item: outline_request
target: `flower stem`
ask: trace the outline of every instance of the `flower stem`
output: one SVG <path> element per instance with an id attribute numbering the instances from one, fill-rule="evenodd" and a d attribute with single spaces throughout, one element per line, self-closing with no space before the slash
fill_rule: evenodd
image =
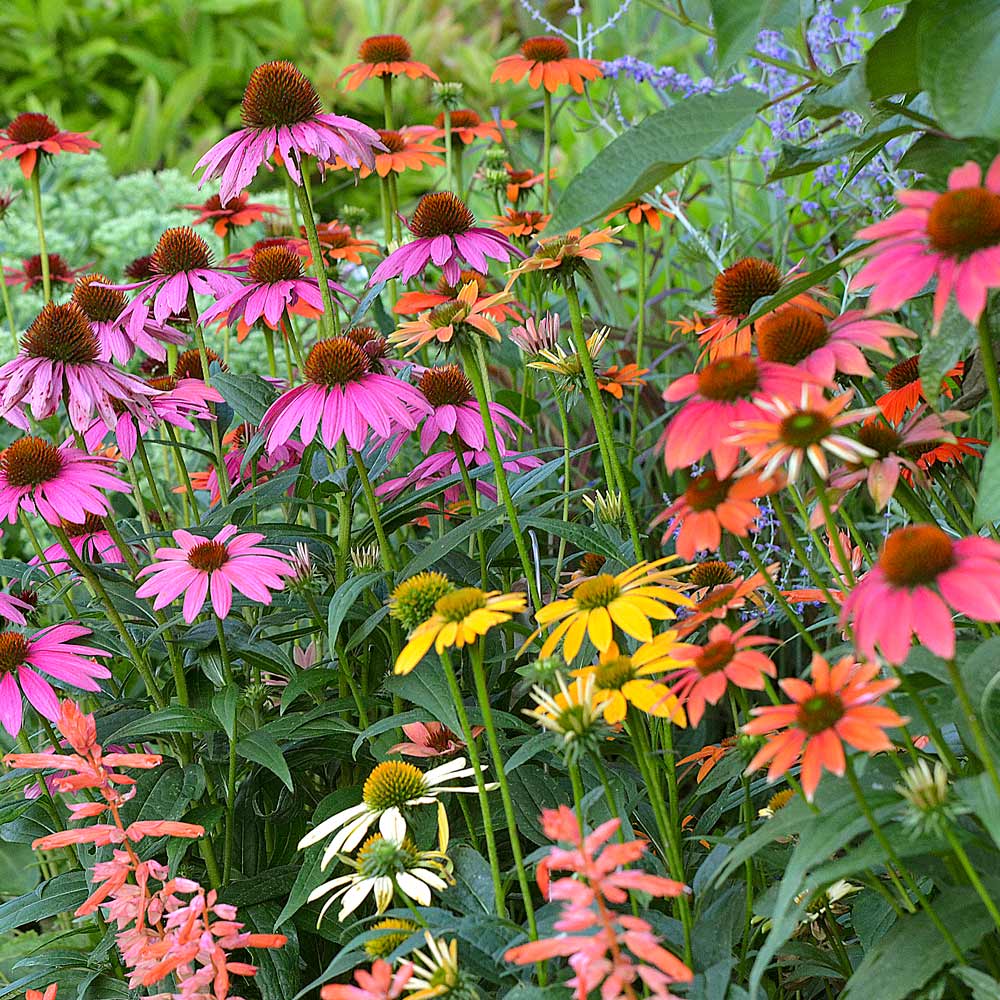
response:
<path id="1" fill-rule="evenodd" d="M 636 234 L 637 280 L 637 320 L 635 358 L 635 365 L 641 369 L 643 365 L 646 318 L 646 285 L 647 281 L 645 255 L 645 223 L 640 219 Z M 638 427 L 638 410 L 642 387 L 640 383 L 634 390 L 630 417 L 629 442 L 627 466 L 631 467 L 635 458 Z"/>
<path id="2" fill-rule="evenodd" d="M 446 105 L 443 111 L 443 119 L 445 146 L 446 162 L 446 174 L 449 179 L 453 178 L 453 133 L 451 121 L 451 111 Z"/>
<path id="3" fill-rule="evenodd" d="M 990 396 L 993 418 L 994 437 L 1000 436 L 1000 381 L 998 381 L 998 369 L 986 308 L 980 316 L 977 326 L 980 355 L 983 366 L 984 374 Z"/>
<path id="4" fill-rule="evenodd" d="M 463 452 L 463 444 L 457 433 L 452 433 L 452 443 L 470 507 L 471 517 L 477 517 L 480 512 L 476 495 L 476 488 L 470 476 Z M 488 577 L 487 554 L 482 530 L 477 530 L 474 537 L 474 543 L 478 551 L 480 567 L 481 586 L 484 590 L 488 589 Z"/>
<path id="5" fill-rule="evenodd" d="M 947 840 L 967 877 L 984 904 L 996 927 L 1000 929 L 1000 911 L 988 892 L 970 860 L 967 853 L 952 828 L 946 826 L 944 833 Z"/>
<path id="6" fill-rule="evenodd" d="M 379 513 L 379 504 L 369 477 L 367 468 L 361 456 L 357 450 L 351 449 L 354 463 L 360 478 L 374 528 L 381 550 L 381 558 L 387 574 L 393 574 L 399 569 L 395 554 L 391 547 Z"/>
<path id="7" fill-rule="evenodd" d="M 392 74 L 386 74 L 382 76 L 385 130 L 393 130 L 392 82 Z"/>
<path id="8" fill-rule="evenodd" d="M 6 279 L 4 275 L 2 256 L 0 254 L 0 291 L 11 335 L 14 354 L 18 353 L 20 346 L 9 291 Z"/>
<path id="9" fill-rule="evenodd" d="M 984 768 L 988 774 L 997 794 L 1000 794 L 1000 779 L 993 756 L 978 716 L 972 704 L 970 696 L 960 671 L 954 659 L 949 659 L 946 663 L 946 667 L 960 706 L 967 719 L 975 741 L 977 750 Z"/>
<path id="10" fill-rule="evenodd" d="M 324 261 L 318 237 L 318 232 L 314 214 L 307 164 L 303 163 L 301 167 L 302 185 L 297 187 L 297 193 L 312 258 L 312 267 L 318 282 L 323 303 L 324 311 L 319 321 L 321 328 L 326 336 L 335 336 L 338 331 L 338 321 L 326 273 Z"/>
<path id="11" fill-rule="evenodd" d="M 31 174 L 30 183 L 33 200 L 35 222 L 39 241 L 41 270 L 45 303 L 47 304 L 52 301 L 50 270 L 44 228 L 40 180 L 40 170 L 37 163 Z"/>
<path id="12" fill-rule="evenodd" d="M 231 879 L 235 840 L 235 808 L 238 759 L 236 748 L 236 737 L 239 700 L 234 701 L 234 710 L 231 722 L 232 729 L 229 738 L 229 745 L 225 821 L 223 873 L 223 883 L 228 883 Z M 222 621 L 217 615 L 213 615 L 224 673 L 227 686 L 236 685 Z"/>
<path id="13" fill-rule="evenodd" d="M 550 200 L 550 180 L 552 133 L 552 96 L 547 88 L 543 88 L 543 212 L 548 215 Z"/>

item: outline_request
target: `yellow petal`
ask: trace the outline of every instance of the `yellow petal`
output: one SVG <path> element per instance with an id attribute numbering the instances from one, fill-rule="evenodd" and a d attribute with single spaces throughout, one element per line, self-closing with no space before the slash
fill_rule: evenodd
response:
<path id="1" fill-rule="evenodd" d="M 590 638 L 596 648 L 602 652 L 609 648 L 613 638 L 612 622 L 607 609 L 601 607 L 591 610 L 588 620 L 588 630 Z"/>
<path id="2" fill-rule="evenodd" d="M 438 627 L 435 622 L 433 628 L 426 628 L 429 622 L 417 629 L 401 652 L 395 663 L 394 672 L 398 674 L 409 674 L 426 654 L 434 640 L 437 633 Z"/>
<path id="3" fill-rule="evenodd" d="M 588 612 L 579 612 L 570 619 L 571 624 L 567 632 L 563 647 L 564 659 L 566 663 L 572 662 L 578 654 L 587 630 L 587 621 L 589 616 Z"/>

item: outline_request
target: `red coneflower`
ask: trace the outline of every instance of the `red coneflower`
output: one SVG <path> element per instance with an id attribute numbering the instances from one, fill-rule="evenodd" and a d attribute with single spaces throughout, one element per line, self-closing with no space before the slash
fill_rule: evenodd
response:
<path id="1" fill-rule="evenodd" d="M 349 76 L 345 90 L 355 90 L 368 79 L 379 77 L 405 75 L 412 79 L 424 77 L 436 81 L 440 78 L 424 63 L 412 60 L 412 48 L 406 39 L 398 34 L 370 36 L 361 43 L 358 54 L 360 61 L 347 66 L 338 78 L 338 82 Z"/>
<path id="2" fill-rule="evenodd" d="M 20 268 L 5 268 L 5 279 L 7 284 L 13 286 L 22 285 L 25 292 L 42 285 L 43 280 L 41 255 L 34 255 L 23 260 Z M 84 273 L 89 265 L 72 269 L 61 255 L 49 253 L 48 258 L 50 281 L 56 283 L 72 284 L 80 274 Z"/>
<path id="3" fill-rule="evenodd" d="M 377 244 L 373 241 L 358 238 L 350 227 L 335 220 L 330 222 L 317 224 L 317 234 L 322 254 L 327 263 L 332 264 L 340 259 L 356 265 L 361 265 L 361 254 L 378 254 Z M 297 250 L 303 255 L 305 267 L 313 261 L 305 234 L 305 228 L 301 226 L 302 239 L 298 241 Z"/>
<path id="4" fill-rule="evenodd" d="M 585 80 L 600 79 L 603 75 L 600 63 L 595 60 L 571 57 L 568 43 L 558 36 L 537 36 L 525 40 L 521 45 L 520 53 L 500 58 L 491 77 L 491 82 L 517 82 L 527 76 L 529 86 L 536 91 L 542 87 L 553 94 L 560 86 L 570 85 L 576 93 L 582 93 Z"/>
<path id="5" fill-rule="evenodd" d="M 223 204 L 219 195 L 212 195 L 201 204 L 184 204 L 179 207 L 196 212 L 197 216 L 192 222 L 192 227 L 207 222 L 212 223 L 216 235 L 223 238 L 228 231 L 229 226 L 242 227 L 261 220 L 265 214 L 276 214 L 282 211 L 277 205 L 263 203 L 250 203 L 248 192 L 242 192 Z"/>
<path id="6" fill-rule="evenodd" d="M 502 119 L 485 121 L 472 109 L 457 109 L 450 112 L 450 120 L 453 137 L 467 145 L 481 138 L 496 142 L 503 141 L 501 129 L 512 129 L 518 127 L 514 120 Z M 437 115 L 434 121 L 435 138 L 445 137 L 444 116 L 443 112 Z"/>
<path id="7" fill-rule="evenodd" d="M 0 132 L 0 160 L 17 158 L 22 172 L 26 179 L 31 177 L 38 161 L 39 154 L 52 156 L 65 152 L 87 154 L 93 149 L 100 148 L 100 144 L 81 133 L 62 131 L 51 118 L 43 114 L 26 112 L 19 115 Z"/>

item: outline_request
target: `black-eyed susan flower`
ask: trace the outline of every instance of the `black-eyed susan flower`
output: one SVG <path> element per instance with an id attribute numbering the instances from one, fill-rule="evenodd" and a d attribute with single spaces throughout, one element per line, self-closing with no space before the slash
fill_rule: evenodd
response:
<path id="1" fill-rule="evenodd" d="M 409 641 L 396 660 L 395 674 L 407 674 L 417 665 L 433 644 L 438 654 L 450 646 L 459 648 L 471 643 L 497 625 L 510 620 L 513 615 L 524 610 L 526 603 L 524 594 L 503 594 L 498 591 L 487 592 L 475 587 L 466 587 L 451 591 L 438 599 L 434 607 L 434 613 L 411 633 Z"/>

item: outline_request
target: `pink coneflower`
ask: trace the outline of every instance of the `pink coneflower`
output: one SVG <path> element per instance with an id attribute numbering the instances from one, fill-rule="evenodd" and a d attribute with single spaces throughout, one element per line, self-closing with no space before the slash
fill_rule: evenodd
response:
<path id="1" fill-rule="evenodd" d="M 349 91 L 354 90 L 368 79 L 405 75 L 412 79 L 424 77 L 437 81 L 438 77 L 426 64 L 412 59 L 412 48 L 404 37 L 394 34 L 367 37 L 361 44 L 358 53 L 360 61 L 347 66 L 338 78 L 338 82 L 349 76 L 344 88 Z"/>
<path id="2" fill-rule="evenodd" d="M 867 317 L 861 310 L 849 311 L 833 319 L 828 319 L 814 309 L 788 304 L 760 318 L 755 324 L 756 342 L 760 359 L 798 366 L 825 381 L 831 381 L 837 372 L 868 377 L 874 375 L 863 354 L 863 349 L 874 351 L 892 359 L 893 351 L 888 339 L 895 337 L 915 338 L 916 334 L 897 323 Z"/>
<path id="3" fill-rule="evenodd" d="M 102 361 L 114 360 L 120 364 L 126 364 L 138 349 L 157 361 L 164 361 L 167 355 L 165 344 L 181 345 L 188 339 L 183 332 L 149 318 L 136 330 L 129 330 L 120 322 L 128 302 L 124 293 L 110 287 L 111 280 L 103 274 L 95 273 L 79 278 L 73 290 L 72 300 L 87 318 L 99 345 L 98 359 Z"/>
<path id="4" fill-rule="evenodd" d="M 888 661 L 897 665 L 907 659 L 912 634 L 933 653 L 947 660 L 955 656 L 955 635 L 951 609 L 977 621 L 1000 622 L 1000 543 L 977 536 L 954 540 L 931 523 L 902 527 L 890 533 L 876 563 L 848 595 L 842 607 L 841 622 L 853 622 L 856 647 L 863 656 L 873 657 L 877 646 Z"/>
<path id="5" fill-rule="evenodd" d="M 184 313 L 191 294 L 203 294 L 218 298 L 239 289 L 242 283 L 236 276 L 217 267 L 206 242 L 189 227 L 176 227 L 167 230 L 162 234 L 153 253 L 150 265 L 153 277 L 133 284 L 110 286 L 119 291 L 141 289 L 118 319 L 122 323 L 127 323 L 128 334 L 135 339 L 148 322 L 151 302 L 153 317 L 157 323 L 165 323 L 172 315 Z"/>
<path id="6" fill-rule="evenodd" d="M 706 704 L 716 705 L 721 700 L 730 684 L 749 690 L 759 691 L 765 688 L 764 677 L 776 677 L 776 668 L 772 661 L 755 647 L 777 644 L 778 640 L 762 636 L 747 635 L 758 623 L 752 620 L 734 631 L 722 623 L 716 625 L 708 632 L 708 642 L 703 646 L 677 645 L 670 650 L 671 658 L 691 665 L 667 674 L 663 679 L 684 705 L 691 724 L 696 727 L 703 717 Z"/>
<path id="7" fill-rule="evenodd" d="M 553 352 L 559 339 L 561 319 L 558 313 L 547 313 L 537 321 L 532 315 L 527 317 L 524 324 L 513 326 L 509 331 L 509 338 L 526 354 L 532 356 L 538 356 L 548 352 Z"/>
<path id="8" fill-rule="evenodd" d="M 353 450 L 362 448 L 370 431 L 380 438 L 387 439 L 402 430 L 411 431 L 431 408 L 418 389 L 396 378 L 373 371 L 371 358 L 363 348 L 347 337 L 336 337 L 317 342 L 310 351 L 304 367 L 305 384 L 286 391 L 269 407 L 260 424 L 269 453 L 284 445 L 298 427 L 302 444 L 309 444 L 319 432 L 323 445 L 332 449 L 343 437 Z"/>
<path id="9" fill-rule="evenodd" d="M 459 280 L 461 273 L 460 261 L 464 261 L 475 270 L 485 273 L 488 268 L 488 258 L 508 263 L 512 256 L 523 257 L 522 253 L 503 236 L 489 228 L 475 226 L 475 217 L 462 200 L 450 192 L 436 192 L 422 197 L 407 225 L 415 239 L 391 253 L 374 271 L 369 282 L 370 286 L 397 276 L 405 282 L 421 272 L 432 262 L 443 271 L 444 280 L 453 284 Z"/>
<path id="10" fill-rule="evenodd" d="M 101 691 L 97 680 L 111 677 L 111 672 L 93 658 L 111 656 L 109 652 L 78 644 L 72 641 L 91 634 L 91 630 L 76 623 L 63 623 L 45 628 L 31 636 L 11 631 L 0 632 L 0 723 L 13 738 L 20 732 L 23 718 L 22 693 L 39 714 L 50 720 L 58 719 L 60 710 L 58 698 L 50 682 L 43 674 L 80 689 L 93 692 Z"/>
<path id="11" fill-rule="evenodd" d="M 384 148 L 376 131 L 351 118 L 322 112 L 319 97 L 310 81 L 289 61 L 275 61 L 260 65 L 252 72 L 243 96 L 241 115 L 245 127 L 218 143 L 197 162 L 195 170 L 204 168 L 199 187 L 211 178 L 221 177 L 219 197 L 227 202 L 249 185 L 262 165 L 266 165 L 276 150 L 280 153 L 282 163 L 295 184 L 300 185 L 302 156 L 315 156 L 321 173 L 325 163 L 340 158 L 353 167 L 363 165 L 373 169 L 375 152 Z"/>
<path id="12" fill-rule="evenodd" d="M 223 459 L 231 489 L 238 484 L 259 484 L 281 472 L 298 466 L 303 457 L 304 445 L 294 441 L 288 441 L 268 454 L 258 448 L 252 458 L 247 458 L 247 447 L 257 429 L 247 424 L 241 424 L 226 434 L 222 443 L 228 447 Z M 212 466 L 204 473 L 192 475 L 192 483 L 196 490 L 206 489 L 210 494 L 210 502 L 215 505 L 220 499 L 218 471 Z"/>
<path id="13" fill-rule="evenodd" d="M 36 609 L 33 604 L 16 596 L 0 590 L 0 618 L 6 619 L 20 625 L 26 625 L 25 612 L 31 613 Z"/>
<path id="14" fill-rule="evenodd" d="M 100 144 L 83 134 L 60 130 L 53 120 L 44 114 L 27 112 L 19 115 L 0 132 L 0 160 L 16 158 L 25 179 L 32 176 L 40 154 L 52 156 L 65 152 L 87 154 L 93 149 L 100 148 Z"/>
<path id="15" fill-rule="evenodd" d="M 198 213 L 190 225 L 195 226 L 208 222 L 212 223 L 214 231 L 220 238 L 226 236 L 230 226 L 243 227 L 263 219 L 264 214 L 277 214 L 282 211 L 278 206 L 266 203 L 250 203 L 248 192 L 242 192 L 223 204 L 219 195 L 211 195 L 203 204 L 183 204 L 179 207 Z"/>
<path id="16" fill-rule="evenodd" d="M 981 167 L 972 160 L 950 171 L 946 192 L 909 190 L 896 192 L 896 199 L 904 208 L 886 219 L 860 230 L 856 237 L 876 241 L 860 253 L 871 258 L 854 280 L 854 288 L 872 288 L 868 302 L 870 312 L 892 311 L 917 294 L 936 276 L 937 282 L 933 310 L 935 321 L 940 321 L 953 290 L 959 310 L 974 324 L 979 322 L 990 288 L 1000 287 L 1000 157 L 995 158 L 984 179 Z"/>
<path id="17" fill-rule="evenodd" d="M 762 412 L 757 404 L 761 398 L 796 398 L 805 382 L 816 381 L 811 375 L 790 366 L 739 356 L 719 358 L 698 372 L 683 376 L 672 382 L 663 395 L 668 402 L 688 400 L 670 421 L 662 440 L 667 468 L 670 472 L 693 465 L 711 452 L 717 475 L 727 478 L 737 466 L 740 448 L 730 442 L 734 421 L 758 418 Z"/>
<path id="18" fill-rule="evenodd" d="M 183 615 L 186 622 L 192 623 L 202 609 L 206 596 L 210 595 L 213 611 L 220 618 L 226 618 L 231 609 L 234 587 L 252 601 L 270 606 L 273 591 L 282 591 L 285 585 L 282 578 L 293 574 L 288 557 L 278 551 L 258 545 L 266 536 L 251 532 L 239 534 L 236 525 L 226 525 L 210 540 L 178 528 L 172 534 L 179 547 L 161 547 L 154 553 L 158 562 L 139 570 L 138 578 L 150 576 L 135 592 L 140 599 L 155 596 L 154 609 L 159 610 L 184 593 Z"/>
<path id="19" fill-rule="evenodd" d="M 91 564 L 124 564 L 124 556 L 105 525 L 102 518 L 93 514 L 88 514 L 82 523 L 63 521 L 60 526 L 67 538 L 73 551 L 83 562 Z M 41 562 L 36 556 L 31 560 L 31 564 L 43 563 L 50 574 L 59 575 L 71 569 L 67 553 L 61 542 L 57 542 L 43 551 Z"/>
<path id="20" fill-rule="evenodd" d="M 323 302 L 318 279 L 304 275 L 302 257 L 288 246 L 269 246 L 261 249 L 253 254 L 247 266 L 248 283 L 224 295 L 199 316 L 199 323 L 206 324 L 223 315 L 227 325 L 234 326 L 241 321 L 249 327 L 262 318 L 273 329 L 277 328 L 286 309 L 293 311 L 301 302 L 311 309 L 313 317 L 323 311 Z M 335 293 L 357 299 L 347 289 L 333 281 L 328 280 L 328 285 Z"/>
<path id="21" fill-rule="evenodd" d="M 25 333 L 19 354 L 0 368 L 0 416 L 24 430 L 31 428 L 24 410 L 29 407 L 34 418 L 41 420 L 53 415 L 64 399 L 73 429 L 81 430 L 88 426 L 96 411 L 109 428 L 117 422 L 116 406 L 137 415 L 150 412 L 149 398 L 156 392 L 139 378 L 119 370 L 112 363 L 99 360 L 99 345 L 85 314 L 73 303 L 58 305 L 48 302 Z"/>
<path id="22" fill-rule="evenodd" d="M 20 268 L 5 268 L 4 277 L 7 284 L 13 286 L 22 285 L 25 292 L 43 285 L 42 256 L 37 254 L 22 260 Z M 72 268 L 60 254 L 49 253 L 48 258 L 50 281 L 54 283 L 72 284 L 80 274 L 86 271 L 87 267 Z"/>
<path id="23" fill-rule="evenodd" d="M 426 723 L 418 722 L 402 726 L 402 731 L 408 740 L 390 747 L 385 753 L 420 758 L 432 758 L 444 756 L 451 756 L 467 749 L 464 740 L 440 723 L 431 721 Z M 484 727 L 476 726 L 471 729 L 472 738 L 476 738 L 484 731 Z"/>

